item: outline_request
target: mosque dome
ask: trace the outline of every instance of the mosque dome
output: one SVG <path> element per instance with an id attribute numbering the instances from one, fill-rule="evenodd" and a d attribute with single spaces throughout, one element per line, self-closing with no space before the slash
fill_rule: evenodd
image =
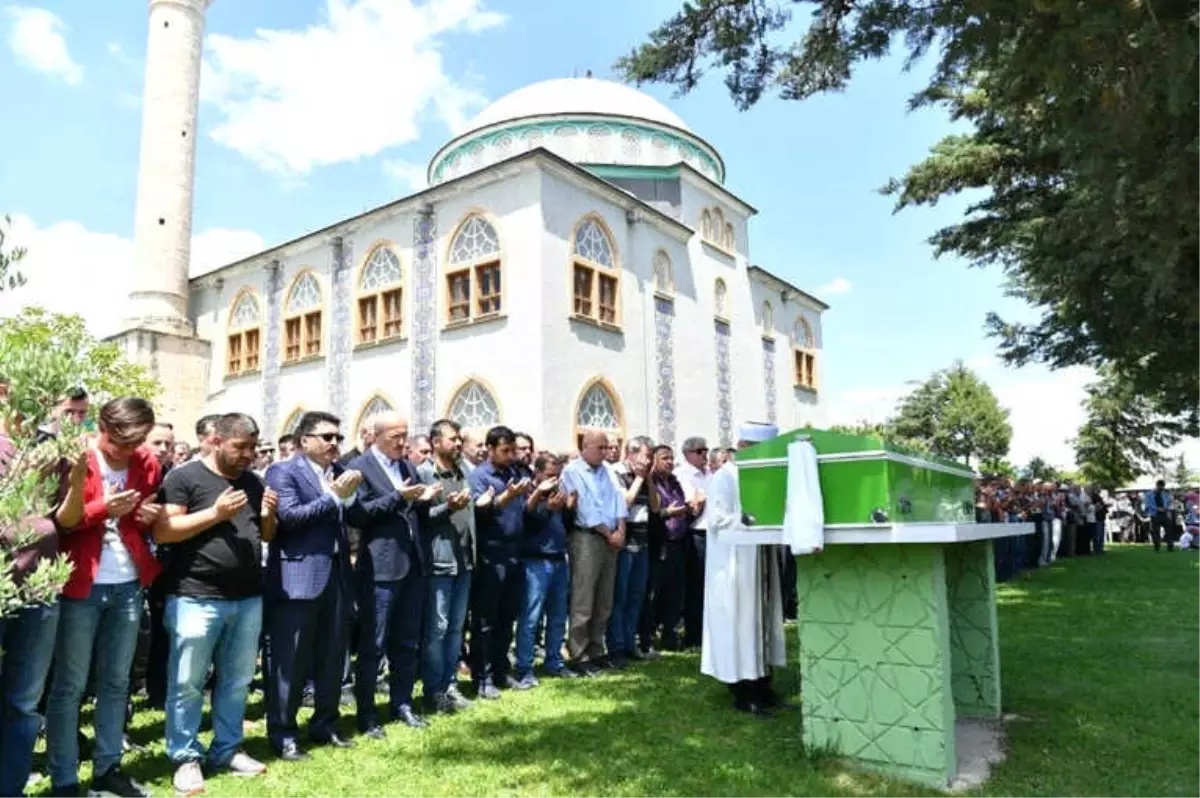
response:
<path id="1" fill-rule="evenodd" d="M 432 185 L 466 174 L 526 151 L 543 147 L 570 161 L 586 166 L 618 167 L 609 173 L 621 173 L 619 167 L 669 167 L 685 162 L 714 181 L 724 182 L 724 164 L 718 152 L 693 132 L 679 116 L 650 95 L 623 84 L 588 77 L 548 80 L 526 86 L 497 99 L 466 125 L 466 130 L 439 149 L 429 163 L 428 179 Z"/>

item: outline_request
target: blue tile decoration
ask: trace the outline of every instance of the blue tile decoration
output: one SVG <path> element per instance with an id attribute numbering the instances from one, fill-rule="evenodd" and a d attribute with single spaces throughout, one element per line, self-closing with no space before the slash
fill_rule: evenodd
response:
<path id="1" fill-rule="evenodd" d="M 767 401 L 767 418 L 770 423 L 777 423 L 776 388 L 775 363 L 775 340 L 763 338 L 763 347 L 764 385 Z"/>
<path id="2" fill-rule="evenodd" d="M 265 351 L 263 365 L 263 401 L 261 414 L 262 428 L 274 441 L 278 436 L 277 425 L 279 421 L 279 393 L 281 354 L 280 350 L 282 293 L 282 266 L 278 260 L 271 262 L 267 269 L 266 295 L 267 305 L 265 339 Z"/>
<path id="3" fill-rule="evenodd" d="M 426 429 L 431 425 L 437 412 L 435 400 L 436 382 L 437 312 L 436 304 L 437 272 L 436 235 L 436 217 L 431 207 L 426 207 L 413 218 L 413 294 L 414 300 L 412 318 L 412 406 L 413 426 L 418 429 Z"/>
<path id="4" fill-rule="evenodd" d="M 657 408 L 658 443 L 673 446 L 675 442 L 676 426 L 676 392 L 673 357 L 673 329 L 674 306 L 673 302 L 658 296 L 655 300 L 655 333 Z"/>
<path id="5" fill-rule="evenodd" d="M 733 428 L 730 366 L 730 327 L 727 322 L 715 320 L 716 342 L 717 389 L 718 409 L 718 437 L 722 447 L 732 446 Z"/>
<path id="6" fill-rule="evenodd" d="M 327 386 L 329 411 L 340 418 L 346 419 L 348 386 L 353 334 L 351 316 L 352 298 L 350 285 L 353 275 L 353 244 L 339 237 L 333 240 L 330 249 L 330 268 L 332 287 L 331 323 L 327 361 Z"/>

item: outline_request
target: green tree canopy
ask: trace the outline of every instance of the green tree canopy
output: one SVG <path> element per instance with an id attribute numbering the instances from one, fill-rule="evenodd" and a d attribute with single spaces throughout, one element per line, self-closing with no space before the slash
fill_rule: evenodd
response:
<path id="1" fill-rule="evenodd" d="M 1007 410 L 1000 407 L 990 387 L 959 361 L 948 369 L 934 373 L 902 400 L 891 426 L 898 439 L 920 441 L 934 454 L 972 464 L 972 458 L 976 461 L 1002 458 L 1008 453 L 1012 432 Z"/>
<path id="2" fill-rule="evenodd" d="M 1082 478 L 1087 482 L 1113 491 L 1135 480 L 1139 475 L 1160 469 L 1163 464 L 1163 453 L 1175 445 L 1190 425 L 1189 420 L 1164 416 L 1158 413 L 1154 404 L 1139 393 L 1133 383 L 1112 367 L 1103 367 L 1098 380 L 1088 386 L 1084 404 L 1086 419 L 1074 442 L 1076 458 Z"/>
<path id="3" fill-rule="evenodd" d="M 1037 482 L 1041 481 L 1050 482 L 1058 481 L 1061 477 L 1059 471 L 1039 456 L 1034 456 L 1021 471 L 1021 476 L 1026 479 Z"/>
<path id="4" fill-rule="evenodd" d="M 1188 465 L 1185 457 L 1182 453 L 1177 459 L 1172 474 L 1172 483 L 1175 487 L 1186 488 L 1193 486 L 1196 482 L 1195 475 Z"/>
<path id="5" fill-rule="evenodd" d="M 92 398 L 92 413 L 104 401 L 119 395 L 137 395 L 153 401 L 160 388 L 143 367 L 128 363 L 115 345 L 99 342 L 88 333 L 81 317 L 58 315 L 36 308 L 27 308 L 18 316 L 0 319 L 0 384 L 0 429 L 6 430 L 17 452 L 0 477 L 0 530 L 19 530 L 0 541 L 0 617 L 30 604 L 48 601 L 58 594 L 70 573 L 64 559 L 42 562 L 20 587 L 10 578 L 11 552 L 29 544 L 31 534 L 19 526 L 22 519 L 50 512 L 58 488 L 57 476 L 47 476 L 44 465 L 76 454 L 83 446 L 77 430 L 67 430 L 49 442 L 36 444 L 37 431 L 49 418 L 63 396 L 78 386 L 86 389 Z"/>
<path id="6" fill-rule="evenodd" d="M 1042 314 L 1034 324 L 1012 323 L 992 314 L 987 323 L 1008 363 L 1044 362 L 1052 366 L 1117 364 L 1138 394 L 1153 398 L 1168 415 L 1195 410 L 1198 404 L 1200 329 L 1200 166 L 1196 4 L 1179 0 L 1119 0 L 1083 3 L 1076 0 L 1021 0 L 987 3 L 965 0 L 691 0 L 616 65 L 626 80 L 667 82 L 683 92 L 693 89 L 707 68 L 720 68 L 737 108 L 747 109 L 770 89 L 791 100 L 845 88 L 859 62 L 881 58 L 897 45 L 905 47 L 909 67 L 932 51 L 937 54 L 929 84 L 909 101 L 911 107 L 939 105 L 957 121 L 971 123 L 972 133 L 949 136 L 934 147 L 929 157 L 886 187 L 901 207 L 928 205 L 970 189 L 986 189 L 960 222 L 936 232 L 931 241 L 936 253 L 960 256 L 975 266 L 996 265 L 1005 271 L 1008 293 L 1028 302 Z M 798 42 L 786 36 L 793 9 L 812 10 Z"/>

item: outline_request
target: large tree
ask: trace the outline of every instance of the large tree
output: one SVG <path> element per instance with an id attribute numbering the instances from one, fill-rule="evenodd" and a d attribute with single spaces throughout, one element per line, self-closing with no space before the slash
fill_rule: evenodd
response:
<path id="1" fill-rule="evenodd" d="M 1196 481 L 1194 472 L 1188 466 L 1185 455 L 1181 454 L 1177 459 L 1172 474 L 1172 483 L 1175 487 L 1184 488 L 1192 487 Z"/>
<path id="2" fill-rule="evenodd" d="M 959 361 L 950 368 L 934 373 L 902 400 L 890 427 L 898 439 L 918 441 L 933 453 L 972 465 L 972 461 L 994 461 L 1007 455 L 1012 434 L 1008 411 L 1000 406 L 990 387 Z"/>
<path id="3" fill-rule="evenodd" d="M 1026 479 L 1037 482 L 1051 482 L 1059 480 L 1059 471 L 1053 466 L 1048 463 L 1040 456 L 1036 456 L 1031 458 L 1027 465 L 1022 469 L 1021 476 Z"/>
<path id="4" fill-rule="evenodd" d="M 1042 361 L 1054 367 L 1116 363 L 1139 395 L 1153 397 L 1170 415 L 1196 408 L 1200 338 L 1200 228 L 1196 5 L 1191 0 L 1118 0 L 1086 3 L 1072 0 L 692 0 L 616 66 L 627 80 L 665 82 L 686 93 L 711 65 L 721 69 L 736 106 L 746 110 L 773 88 L 788 100 L 845 88 L 859 62 L 883 57 L 896 45 L 907 49 L 907 67 L 936 51 L 930 82 L 910 100 L 910 107 L 940 105 L 957 121 L 971 123 L 971 133 L 949 136 L 934 147 L 930 156 L 884 189 L 897 197 L 897 208 L 929 204 L 970 189 L 984 189 L 983 198 L 969 206 L 962 221 L 938 231 L 931 240 L 937 254 L 958 255 L 976 266 L 999 265 L 1007 276 L 1007 292 L 1027 301 L 1042 313 L 1036 324 L 1018 324 L 990 315 L 988 324 L 1009 364 Z M 793 9 L 812 10 L 798 42 L 786 37 Z"/>
<path id="5" fill-rule="evenodd" d="M 1159 413 L 1153 403 L 1141 396 L 1132 382 L 1112 367 L 1102 367 L 1098 380 L 1087 387 L 1084 403 L 1086 419 L 1074 442 L 1077 463 L 1084 481 L 1112 490 L 1117 489 L 1135 480 L 1140 474 L 1160 471 L 1164 464 L 1163 456 L 1191 426 L 1191 420 L 1168 417 Z"/>
<path id="6" fill-rule="evenodd" d="M 88 333 L 82 317 L 53 314 L 38 308 L 27 308 L 16 316 L 0 319 L 0 431 L 6 432 L 16 452 L 0 471 L 0 619 L 31 604 L 49 601 L 58 594 L 70 573 L 70 565 L 62 558 L 44 561 L 18 586 L 11 577 L 12 553 L 32 542 L 32 531 L 22 523 L 25 518 L 49 513 L 58 489 L 58 478 L 50 467 L 62 458 L 73 458 L 84 446 L 78 430 L 66 430 L 51 440 L 38 442 L 38 430 L 50 417 L 59 400 L 73 388 L 84 386 L 97 404 L 117 395 L 130 394 L 153 399 L 160 388 L 144 368 L 127 362 L 116 345 L 99 342 Z M 24 284 L 19 265 L 25 251 L 8 246 L 0 226 L 0 291 Z"/>

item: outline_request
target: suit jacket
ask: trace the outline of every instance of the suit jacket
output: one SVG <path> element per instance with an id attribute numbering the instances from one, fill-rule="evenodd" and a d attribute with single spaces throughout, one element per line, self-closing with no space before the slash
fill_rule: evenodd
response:
<path id="1" fill-rule="evenodd" d="M 301 454 L 276 464 L 267 471 L 266 483 L 278 493 L 277 532 L 270 544 L 265 584 L 267 597 L 305 600 L 317 598 L 323 593 L 329 581 L 335 558 L 341 563 L 344 579 L 349 577 L 349 546 L 343 507 L 336 497 L 326 492 L 308 459 Z M 332 465 L 335 478 L 345 469 L 337 463 Z"/>
<path id="2" fill-rule="evenodd" d="M 400 580 L 411 572 L 421 575 L 427 574 L 426 554 L 421 536 L 418 512 L 414 504 L 403 499 L 373 452 L 369 450 L 347 466 L 363 473 L 363 480 L 359 487 L 355 504 L 348 508 L 348 522 L 360 530 L 362 535 L 358 551 L 357 569 L 360 576 L 379 582 Z M 400 460 L 402 477 L 418 485 L 421 481 L 414 467 L 406 460 Z"/>

